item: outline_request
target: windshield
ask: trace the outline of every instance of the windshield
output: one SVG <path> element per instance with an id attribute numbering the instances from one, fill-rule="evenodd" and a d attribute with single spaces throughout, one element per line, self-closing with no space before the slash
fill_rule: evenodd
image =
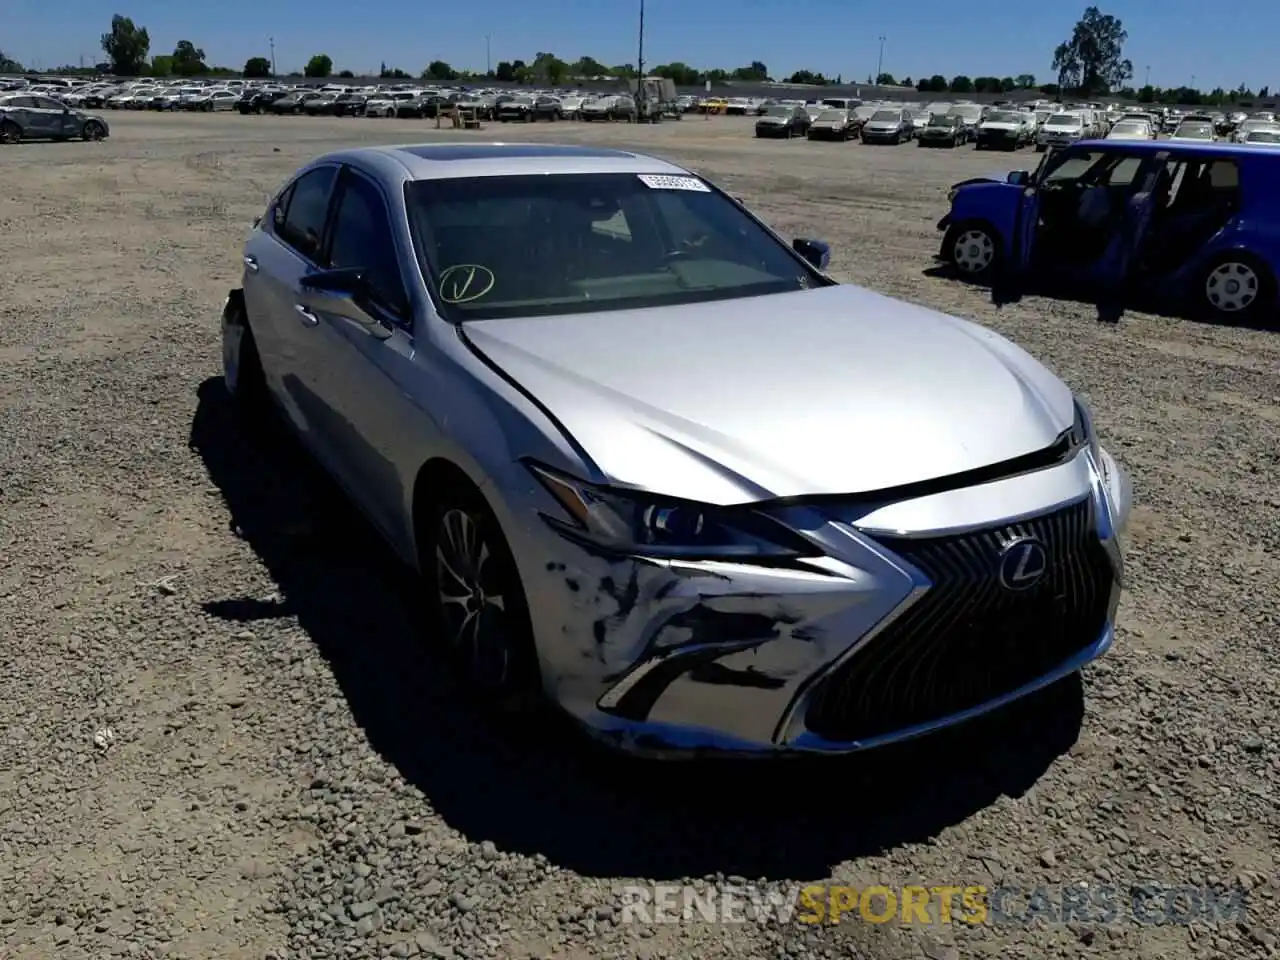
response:
<path id="1" fill-rule="evenodd" d="M 785 106 L 772 106 L 766 109 L 765 116 L 785 118 L 790 117 L 793 112 L 793 108 Z"/>
<path id="2" fill-rule="evenodd" d="M 861 120 L 866 120 L 879 112 L 876 107 L 863 105 L 856 108 L 854 112 L 856 117 Z"/>
<path id="3" fill-rule="evenodd" d="M 989 114 L 986 119 L 987 122 L 998 123 L 1016 123 L 1020 121 L 1014 112 L 997 111 Z"/>
<path id="4" fill-rule="evenodd" d="M 1202 139 L 1212 139 L 1213 135 L 1212 125 L 1206 122 L 1198 122 L 1185 122 L 1179 125 L 1175 132 L 1175 136 Z"/>
<path id="5" fill-rule="evenodd" d="M 958 105 L 953 107 L 948 111 L 953 115 L 971 119 L 976 119 L 981 116 L 982 107 L 979 105 Z"/>
<path id="6" fill-rule="evenodd" d="M 823 285 L 826 281 L 731 201 L 695 177 L 612 174 L 438 178 L 415 181 L 406 185 L 406 200 L 416 252 L 444 317 L 452 322 L 645 308 L 783 293 Z"/>
<path id="7" fill-rule="evenodd" d="M 846 110 L 823 110 L 819 115 L 817 119 L 821 122 L 842 122 L 846 121 L 848 115 Z"/>
<path id="8" fill-rule="evenodd" d="M 1076 127 L 1081 126 L 1082 122 L 1080 118 L 1074 115 L 1061 114 L 1050 116 L 1044 125 L 1049 126 Z"/>
<path id="9" fill-rule="evenodd" d="M 1280 128 L 1272 128 L 1268 129 L 1255 129 L 1250 131 L 1246 136 L 1246 141 L 1256 143 L 1280 143 Z"/>
<path id="10" fill-rule="evenodd" d="M 890 110 L 877 110 L 871 118 L 872 122 L 897 122 L 901 120 L 901 115 L 898 111 Z"/>
<path id="11" fill-rule="evenodd" d="M 950 127 L 960 123 L 960 118 L 952 115 L 940 115 L 934 114 L 930 120 L 930 125 L 945 127 Z"/>
<path id="12" fill-rule="evenodd" d="M 1111 133 L 1130 134 L 1146 134 L 1150 131 L 1148 127 L 1144 122 L 1130 121 L 1122 121 L 1116 123 L 1112 129 Z"/>

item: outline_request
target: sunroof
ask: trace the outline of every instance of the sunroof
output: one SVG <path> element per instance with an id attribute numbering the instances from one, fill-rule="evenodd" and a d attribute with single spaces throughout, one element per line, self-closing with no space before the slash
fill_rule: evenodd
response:
<path id="1" fill-rule="evenodd" d="M 540 158 L 618 158 L 631 156 L 623 151 L 568 145 L 511 144 L 426 144 L 397 148 L 402 151 L 422 159 L 434 161 L 462 161 L 488 159 Z"/>

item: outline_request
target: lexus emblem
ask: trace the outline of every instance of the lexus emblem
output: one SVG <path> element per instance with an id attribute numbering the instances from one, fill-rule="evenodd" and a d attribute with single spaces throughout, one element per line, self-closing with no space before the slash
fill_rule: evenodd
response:
<path id="1" fill-rule="evenodd" d="M 1000 583 L 1006 589 L 1013 591 L 1021 591 L 1033 587 L 1042 580 L 1048 568 L 1048 555 L 1044 544 L 1036 538 L 1028 536 L 1012 539 L 1004 545 L 1000 552 L 998 572 Z"/>

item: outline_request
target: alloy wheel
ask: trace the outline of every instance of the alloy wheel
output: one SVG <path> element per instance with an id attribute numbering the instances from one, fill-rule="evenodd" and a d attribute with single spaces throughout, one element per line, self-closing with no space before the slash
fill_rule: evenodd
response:
<path id="1" fill-rule="evenodd" d="M 1205 280 L 1204 294 L 1211 307 L 1223 313 L 1234 314 L 1246 311 L 1255 303 L 1260 290 L 1260 281 L 1256 272 L 1250 265 L 1237 261 L 1230 261 L 1219 264 L 1211 270 Z"/>
<path id="2" fill-rule="evenodd" d="M 441 515 L 436 540 L 436 585 L 448 646 L 473 682 L 482 689 L 499 690 L 507 683 L 512 660 L 505 584 L 500 580 L 495 554 L 475 517 L 464 509 L 450 508 Z"/>

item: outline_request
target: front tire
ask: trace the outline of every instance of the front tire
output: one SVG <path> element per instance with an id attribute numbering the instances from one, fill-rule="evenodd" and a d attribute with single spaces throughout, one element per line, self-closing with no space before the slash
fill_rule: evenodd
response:
<path id="1" fill-rule="evenodd" d="M 944 239 L 943 258 L 963 276 L 971 280 L 986 280 L 996 273 L 1000 259 L 1000 244 L 998 236 L 986 224 L 970 222 L 956 225 L 949 229 Z"/>
<path id="2" fill-rule="evenodd" d="M 449 485 L 432 503 L 424 521 L 422 567 L 428 582 L 435 619 L 444 648 L 460 679 L 483 704 L 501 714 L 526 714 L 541 703 L 541 687 L 529 610 L 516 565 L 497 521 L 481 494 L 460 480 Z"/>
<path id="3" fill-rule="evenodd" d="M 16 144 L 21 140 L 22 134 L 21 127 L 15 122 L 11 120 L 5 120 L 0 123 L 0 144 Z"/>

